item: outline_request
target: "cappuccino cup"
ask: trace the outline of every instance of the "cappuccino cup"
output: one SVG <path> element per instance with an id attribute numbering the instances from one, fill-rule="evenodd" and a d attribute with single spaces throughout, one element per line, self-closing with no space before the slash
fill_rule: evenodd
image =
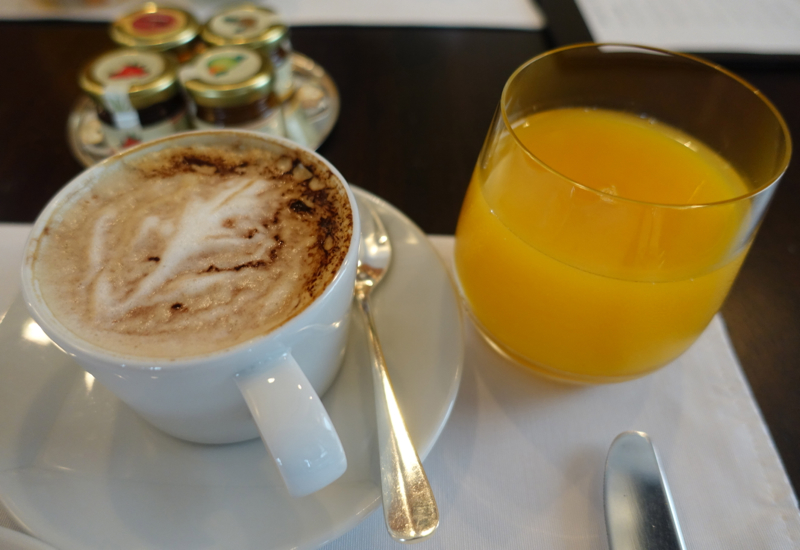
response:
<path id="1" fill-rule="evenodd" d="M 53 342 L 150 424 L 180 439 L 207 444 L 232 443 L 262 437 L 292 496 L 304 496 L 325 487 L 344 473 L 348 464 L 335 428 L 319 398 L 333 382 L 343 358 L 357 263 L 360 226 L 354 194 L 336 168 L 315 152 L 281 138 L 235 129 L 178 134 L 131 148 L 96 165 L 74 178 L 49 202 L 35 223 L 25 249 L 22 271 L 22 294 L 31 315 Z"/>

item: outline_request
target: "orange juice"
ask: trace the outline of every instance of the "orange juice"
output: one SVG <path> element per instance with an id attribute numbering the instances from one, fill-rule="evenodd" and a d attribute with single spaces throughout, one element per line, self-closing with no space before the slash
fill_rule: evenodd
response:
<path id="1" fill-rule="evenodd" d="M 727 162 L 700 142 L 664 124 L 625 113 L 598 109 L 565 108 L 540 112 L 515 122 L 512 133 L 502 127 L 479 159 L 463 205 L 456 233 L 455 261 L 460 287 L 478 324 L 493 344 L 519 361 L 552 376 L 584 381 L 621 380 L 636 377 L 666 364 L 682 353 L 701 333 L 721 305 L 744 258 L 749 243 L 740 231 L 750 216 L 747 204 L 731 200 L 748 192 L 748 185 Z"/>

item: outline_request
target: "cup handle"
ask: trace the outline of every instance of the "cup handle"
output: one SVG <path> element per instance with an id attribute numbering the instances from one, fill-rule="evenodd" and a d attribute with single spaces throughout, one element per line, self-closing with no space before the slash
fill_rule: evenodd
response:
<path id="1" fill-rule="evenodd" d="M 308 495 L 330 484 L 342 475 L 346 469 L 347 462 L 343 447 L 333 424 L 319 397 L 290 353 L 285 353 L 269 363 L 266 368 L 250 369 L 237 374 L 235 380 L 246 402 L 263 440 L 276 463 L 290 494 L 297 497 Z"/>

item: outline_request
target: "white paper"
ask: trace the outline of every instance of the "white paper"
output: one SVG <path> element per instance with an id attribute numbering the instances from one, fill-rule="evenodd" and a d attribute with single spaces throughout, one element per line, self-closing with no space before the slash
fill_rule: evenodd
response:
<path id="1" fill-rule="evenodd" d="M 620 42 L 647 45 L 682 51 L 707 52 L 800 54 L 800 1 L 796 0 L 576 0 L 593 38 L 599 42 Z"/>
<path id="2" fill-rule="evenodd" d="M 255 3 L 274 8 L 290 26 L 317 25 L 358 25 L 502 28 L 530 30 L 544 28 L 545 18 L 533 0 L 280 0 L 255 0 Z M 144 0 L 0 0 L 0 19 L 59 19 L 109 21 L 138 8 Z M 223 6 L 230 5 L 230 0 L 168 0 L 163 4 L 187 9 L 203 22 Z"/>

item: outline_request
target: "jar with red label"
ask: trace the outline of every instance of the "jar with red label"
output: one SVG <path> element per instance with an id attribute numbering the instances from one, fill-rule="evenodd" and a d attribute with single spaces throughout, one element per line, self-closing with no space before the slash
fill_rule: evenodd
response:
<path id="1" fill-rule="evenodd" d="M 204 129 L 226 127 L 242 128 L 282 136 L 286 135 L 281 107 L 272 93 L 273 77 L 271 64 L 260 52 L 244 47 L 230 46 L 210 49 L 198 56 L 192 64 L 182 69 L 181 76 L 185 89 L 195 105 L 192 120 L 194 127 Z"/>
<path id="2" fill-rule="evenodd" d="M 275 12 L 269 9 L 252 5 L 239 5 L 219 12 L 210 19 L 203 28 L 201 34 L 203 40 L 212 46 L 224 46 L 237 45 L 260 50 L 273 64 L 273 92 L 281 102 L 291 96 L 294 90 L 291 54 L 293 50 L 289 36 L 289 29 Z"/>
<path id="3" fill-rule="evenodd" d="M 79 85 L 94 101 L 107 145 L 115 152 L 135 144 L 172 134 L 189 128 L 186 105 L 177 77 L 177 62 L 161 53 L 124 48 L 105 53 L 88 63 L 79 76 Z"/>
<path id="4" fill-rule="evenodd" d="M 175 55 L 179 63 L 185 63 L 204 50 L 205 46 L 199 36 L 200 25 L 191 14 L 181 9 L 160 6 L 149 1 L 140 9 L 124 16 L 112 23 L 110 30 L 111 38 L 119 45 L 134 48 L 164 52 Z"/>

